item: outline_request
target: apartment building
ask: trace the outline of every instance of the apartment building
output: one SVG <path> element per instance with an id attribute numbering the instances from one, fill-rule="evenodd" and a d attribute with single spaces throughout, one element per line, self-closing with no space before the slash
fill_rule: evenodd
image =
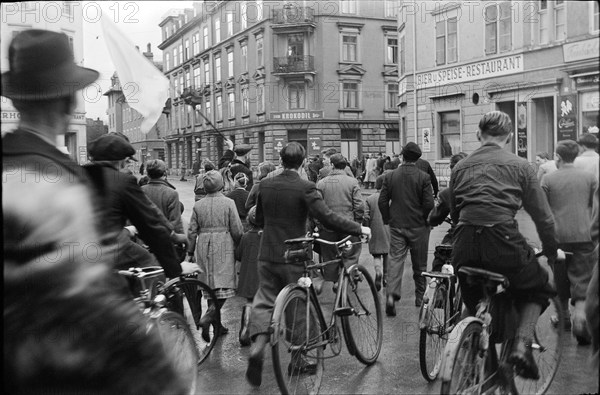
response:
<path id="1" fill-rule="evenodd" d="M 451 156 L 461 151 L 470 153 L 480 145 L 475 136 L 481 116 L 490 110 L 500 110 L 509 114 L 513 121 L 515 138 L 508 149 L 533 162 L 537 152 L 553 152 L 556 142 L 565 139 L 576 139 L 584 132 L 598 132 L 599 118 L 599 71 L 598 64 L 599 42 L 599 10 L 597 1 L 535 0 L 537 1 L 431 2 L 403 1 L 400 5 L 398 29 L 400 52 L 398 69 L 400 73 L 399 108 L 402 141 L 415 141 L 424 149 L 424 159 L 445 164 Z"/>
<path id="2" fill-rule="evenodd" d="M 209 1 L 194 3 L 194 8 L 170 13 L 160 22 L 164 41 L 158 46 L 163 52 L 164 73 L 171 81 L 171 106 L 168 124 L 166 157 L 170 167 L 175 167 L 183 161 L 189 165 L 194 159 L 205 158 L 216 160 L 223 152 L 223 135 L 235 142 L 254 144 L 251 157 L 253 165 L 265 160 L 277 161 L 279 151 L 288 141 L 297 141 L 305 146 L 310 154 L 319 154 L 324 148 L 335 147 L 350 159 L 364 154 L 381 152 L 396 153 L 400 150 L 397 101 L 398 94 L 397 73 L 398 51 L 396 1 L 371 1 L 343 0 L 326 2 L 312 1 Z M 194 97 L 195 108 L 185 102 Z"/>

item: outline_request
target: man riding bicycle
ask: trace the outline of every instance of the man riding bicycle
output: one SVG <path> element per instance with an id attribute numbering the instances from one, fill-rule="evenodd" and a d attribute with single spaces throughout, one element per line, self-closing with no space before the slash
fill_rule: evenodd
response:
<path id="1" fill-rule="evenodd" d="M 515 217 L 521 206 L 531 216 L 541 240 L 544 254 L 550 263 L 554 262 L 557 252 L 553 218 L 547 201 L 537 179 L 535 166 L 503 149 L 511 142 L 513 127 L 508 114 L 498 111 L 493 111 L 484 115 L 479 124 L 478 138 L 482 145 L 468 157 L 460 161 L 452 171 L 450 182 L 451 197 L 450 201 L 452 221 L 458 223 L 455 231 L 452 258 L 454 267 L 476 267 L 499 273 L 507 277 L 510 283 L 510 291 L 519 315 L 519 325 L 517 329 L 515 345 L 508 359 L 516 368 L 518 374 L 525 378 L 539 379 L 539 372 L 532 355 L 531 345 L 533 341 L 535 325 L 543 309 L 548 305 L 548 301 L 555 293 L 553 285 L 549 283 L 549 273 L 537 262 L 534 252 L 523 235 L 519 233 Z M 472 314 L 479 296 L 474 291 L 463 287 L 463 299 Z"/>

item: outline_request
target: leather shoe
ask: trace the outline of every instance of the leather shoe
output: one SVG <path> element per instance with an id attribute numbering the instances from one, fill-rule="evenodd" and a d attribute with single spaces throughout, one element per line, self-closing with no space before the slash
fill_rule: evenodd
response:
<path id="1" fill-rule="evenodd" d="M 248 366 L 246 373 L 246 378 L 249 383 L 254 386 L 260 386 L 262 381 L 263 358 L 259 356 L 250 356 Z"/>
<path id="2" fill-rule="evenodd" d="M 526 379 L 539 380 L 539 370 L 537 365 L 535 362 L 530 341 L 526 341 L 522 339 L 517 339 L 514 347 L 507 361 L 515 367 L 516 374 Z"/>
<path id="3" fill-rule="evenodd" d="M 386 302 L 386 315 L 391 317 L 396 316 L 395 301 L 393 297 L 392 296 L 388 296 Z"/>

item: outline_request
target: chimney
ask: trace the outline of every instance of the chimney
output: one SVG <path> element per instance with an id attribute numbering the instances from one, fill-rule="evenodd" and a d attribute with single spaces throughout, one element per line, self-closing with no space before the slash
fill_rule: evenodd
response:
<path id="1" fill-rule="evenodd" d="M 153 62 L 153 54 L 151 50 L 151 43 L 148 43 L 147 46 L 147 52 L 144 52 L 143 54 L 146 58 L 152 62 Z"/>

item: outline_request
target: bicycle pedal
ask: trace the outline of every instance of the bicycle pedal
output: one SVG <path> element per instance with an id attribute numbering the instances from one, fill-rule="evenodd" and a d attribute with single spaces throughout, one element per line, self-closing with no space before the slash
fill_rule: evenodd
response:
<path id="1" fill-rule="evenodd" d="M 341 307 L 334 310 L 334 314 L 335 314 L 338 316 L 350 316 L 354 314 L 354 310 L 350 307 Z"/>

